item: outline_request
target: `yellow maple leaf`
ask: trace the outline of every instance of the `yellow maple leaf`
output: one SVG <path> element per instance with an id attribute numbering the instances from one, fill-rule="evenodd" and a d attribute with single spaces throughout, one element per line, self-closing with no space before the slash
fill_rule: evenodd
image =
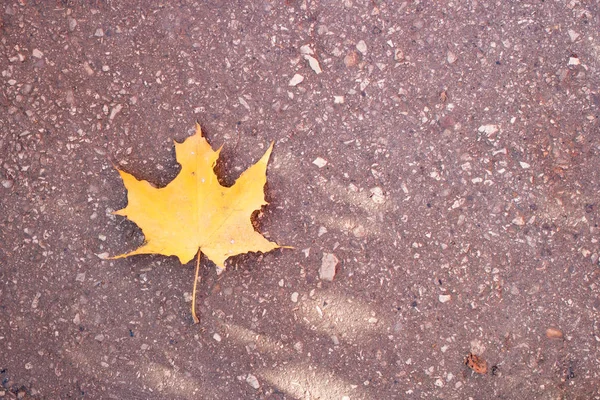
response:
<path id="1" fill-rule="evenodd" d="M 251 220 L 252 213 L 267 204 L 263 194 L 266 181 L 266 171 L 273 144 L 267 150 L 260 160 L 246 170 L 231 187 L 222 187 L 213 171 L 221 149 L 214 151 L 203 136 L 200 126 L 196 123 L 196 133 L 181 143 L 175 142 L 176 158 L 182 168 L 176 178 L 163 188 L 156 188 L 146 181 L 140 180 L 123 171 L 119 171 L 128 193 L 128 206 L 114 213 L 126 217 L 137 224 L 143 231 L 146 241 L 140 248 L 112 258 L 121 258 L 139 254 L 160 254 L 168 256 L 177 256 L 182 264 L 187 263 L 202 252 L 220 268 L 225 268 L 224 262 L 228 257 L 248 252 L 267 252 L 282 246 L 266 239 L 254 229 Z M 192 304 L 195 321 L 197 319 Z"/>

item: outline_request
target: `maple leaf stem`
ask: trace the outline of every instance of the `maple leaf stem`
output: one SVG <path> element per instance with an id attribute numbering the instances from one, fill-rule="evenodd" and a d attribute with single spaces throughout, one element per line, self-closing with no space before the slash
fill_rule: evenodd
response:
<path id="1" fill-rule="evenodd" d="M 200 265 L 201 251 L 199 250 L 196 258 L 197 258 L 195 271 L 195 275 L 193 287 L 192 300 L 191 310 L 192 312 L 192 316 L 195 324 L 198 324 L 200 321 L 196 314 L 196 309 L 195 305 L 196 301 L 196 296 L 197 284 L 199 276 L 199 269 Z"/>

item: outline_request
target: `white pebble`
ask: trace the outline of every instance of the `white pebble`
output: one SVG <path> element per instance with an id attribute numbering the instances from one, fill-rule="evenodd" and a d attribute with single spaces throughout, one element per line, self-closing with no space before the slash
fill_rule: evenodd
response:
<path id="1" fill-rule="evenodd" d="M 96 30 L 94 35 L 97 37 L 103 37 L 104 35 L 103 29 L 101 28 L 99 28 Z"/>
<path id="2" fill-rule="evenodd" d="M 451 295 L 439 295 L 439 297 L 438 298 L 441 303 L 445 303 L 451 300 Z"/>
<path id="3" fill-rule="evenodd" d="M 222 338 L 221 337 L 218 333 L 216 333 L 213 335 L 213 339 L 218 342 L 221 342 Z"/>
<path id="4" fill-rule="evenodd" d="M 310 45 L 307 44 L 300 47 L 300 53 L 303 55 L 310 55 L 314 54 L 314 52 L 310 46 Z"/>
<path id="5" fill-rule="evenodd" d="M 304 79 L 304 77 L 303 76 L 299 74 L 295 74 L 289 82 L 289 86 L 295 86 L 301 83 Z"/>
<path id="6" fill-rule="evenodd" d="M 304 57 L 309 63 L 309 65 L 313 71 L 317 74 L 323 73 L 319 63 L 317 59 L 309 55 L 304 55 Z"/>
<path id="7" fill-rule="evenodd" d="M 497 125 L 489 124 L 487 125 L 483 125 L 478 128 L 478 130 L 480 133 L 484 133 L 489 136 L 499 131 L 499 127 Z"/>
<path id="8" fill-rule="evenodd" d="M 327 161 L 324 159 L 320 157 L 317 157 L 312 163 L 320 168 L 323 168 L 326 164 L 327 166 Z"/>
<path id="9" fill-rule="evenodd" d="M 260 387 L 260 385 L 257 378 L 253 375 L 252 374 L 248 374 L 246 378 L 246 381 L 251 387 L 255 389 L 259 389 Z"/>
<path id="10" fill-rule="evenodd" d="M 371 195 L 371 199 L 374 203 L 378 204 L 382 204 L 385 203 L 386 199 L 382 189 L 379 187 L 375 187 L 371 189 L 370 190 Z"/>
<path id="11" fill-rule="evenodd" d="M 322 263 L 319 269 L 319 277 L 321 280 L 332 281 L 336 273 L 336 267 L 339 262 L 338 258 L 334 254 L 330 253 L 323 253 Z"/>
<path id="12" fill-rule="evenodd" d="M 452 51 L 448 51 L 447 54 L 447 61 L 449 64 L 453 64 L 457 59 L 457 56 Z"/>
<path id="13" fill-rule="evenodd" d="M 569 29 L 568 32 L 568 34 L 572 42 L 575 42 L 580 36 L 580 34 L 571 29 Z"/>
<path id="14" fill-rule="evenodd" d="M 360 40 L 356 45 L 356 49 L 364 55 L 367 53 L 367 47 L 366 43 L 362 40 Z"/>
<path id="15" fill-rule="evenodd" d="M 295 293 L 292 293 L 291 297 L 291 301 L 295 303 L 299 302 L 298 301 L 299 293 L 297 292 L 293 292 Z"/>
<path id="16" fill-rule="evenodd" d="M 520 165 L 523 169 L 527 169 L 530 168 L 530 164 L 521 161 L 520 164 Z"/>
<path id="17" fill-rule="evenodd" d="M 33 57 L 40 59 L 43 57 L 43 53 L 39 50 L 36 48 L 37 49 L 33 49 L 32 54 Z"/>
<path id="18" fill-rule="evenodd" d="M 518 226 L 522 226 L 525 225 L 525 221 L 523 217 L 521 216 L 516 216 L 512 221 L 512 223 Z"/>

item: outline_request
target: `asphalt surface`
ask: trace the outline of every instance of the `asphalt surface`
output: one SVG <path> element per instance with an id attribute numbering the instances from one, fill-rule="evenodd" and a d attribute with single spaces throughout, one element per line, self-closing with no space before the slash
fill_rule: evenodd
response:
<path id="1" fill-rule="evenodd" d="M 600 176 L 600 6 L 597 1 L 283 1 L 63 1 L 5 0 L 0 6 L 0 398 L 181 399 L 600 399 L 600 278 L 598 233 Z M 295 248 L 231 258 L 222 274 L 204 259 L 198 299 L 201 324 L 193 324 L 190 309 L 194 262 L 182 266 L 176 258 L 151 255 L 109 261 L 105 257 L 131 251 L 144 242 L 137 226 L 112 212 L 126 206 L 126 192 L 114 166 L 163 187 L 178 174 L 173 143 L 191 135 L 198 120 L 213 148 L 224 147 L 217 169 L 229 185 L 275 141 L 266 191 L 269 202 L 257 223 L 267 238 Z"/>

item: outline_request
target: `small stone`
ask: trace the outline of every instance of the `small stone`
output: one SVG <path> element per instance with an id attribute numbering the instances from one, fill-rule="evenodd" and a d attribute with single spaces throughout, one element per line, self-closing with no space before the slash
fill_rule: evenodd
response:
<path id="1" fill-rule="evenodd" d="M 140 348 L 142 348 L 140 349 L 144 351 L 148 349 L 149 349 L 150 346 L 147 344 L 142 344 Z"/>
<path id="2" fill-rule="evenodd" d="M 300 47 L 300 53 L 303 55 L 313 55 L 314 53 L 314 52 L 310 46 L 310 45 L 307 44 Z"/>
<path id="3" fill-rule="evenodd" d="M 322 263 L 319 269 L 319 276 L 321 280 L 329 281 L 333 280 L 336 273 L 336 268 L 339 262 L 338 258 L 334 254 L 330 253 L 323 253 Z"/>
<path id="4" fill-rule="evenodd" d="M 305 61 L 306 59 L 309 63 L 309 65 L 313 71 L 317 74 L 318 74 L 322 73 L 322 70 L 318 61 L 318 60 L 310 55 L 304 55 Z"/>
<path id="5" fill-rule="evenodd" d="M 494 134 L 498 132 L 499 131 L 499 127 L 497 125 L 489 124 L 487 125 L 483 125 L 478 128 L 479 133 L 483 133 L 489 136 Z"/>
<path id="6" fill-rule="evenodd" d="M 554 328 L 548 328 L 546 331 L 546 336 L 551 339 L 559 339 L 563 338 L 563 333 L 561 330 Z"/>
<path id="7" fill-rule="evenodd" d="M 76 276 L 76 281 L 79 282 L 84 282 L 86 277 L 85 271 L 84 273 L 78 273 Z"/>
<path id="8" fill-rule="evenodd" d="M 404 52 L 400 49 L 395 49 L 394 52 L 394 59 L 399 62 L 403 61 L 405 59 Z"/>
<path id="9" fill-rule="evenodd" d="M 289 86 L 296 86 L 301 83 L 304 79 L 304 77 L 303 76 L 299 74 L 295 74 L 289 82 Z"/>
<path id="10" fill-rule="evenodd" d="M 457 58 L 456 54 L 451 51 L 448 51 L 447 54 L 447 61 L 449 64 L 453 64 L 457 59 Z"/>
<path id="11" fill-rule="evenodd" d="M 255 389 L 259 389 L 260 387 L 260 385 L 257 378 L 253 375 L 252 374 L 248 374 L 246 378 L 246 381 L 251 387 Z"/>
<path id="12" fill-rule="evenodd" d="M 451 295 L 445 294 L 440 294 L 438 298 L 441 303 L 445 303 L 450 301 L 451 299 Z"/>
<path id="13" fill-rule="evenodd" d="M 331 339 L 334 345 L 334 346 L 338 346 L 340 344 L 339 339 L 336 335 L 332 335 L 334 336 L 331 336 Z"/>
<path id="14" fill-rule="evenodd" d="M 32 54 L 33 57 L 40 59 L 43 57 L 43 53 L 39 50 L 36 48 L 37 49 L 33 49 Z"/>
<path id="15" fill-rule="evenodd" d="M 184 292 L 183 295 L 184 301 L 187 302 L 191 302 L 192 300 L 192 294 L 188 292 Z"/>
<path id="16" fill-rule="evenodd" d="M 14 183 L 12 180 L 8 179 L 3 179 L 1 182 L 1 184 L 4 188 L 9 189 L 13 187 Z"/>
<path id="17" fill-rule="evenodd" d="M 213 335 L 213 339 L 218 342 L 221 342 L 222 338 L 221 337 L 218 333 L 216 333 Z"/>
<path id="18" fill-rule="evenodd" d="M 94 36 L 99 37 L 103 37 L 104 35 L 103 29 L 102 28 L 98 28 L 95 32 Z"/>
<path id="19" fill-rule="evenodd" d="M 121 104 L 117 104 L 112 108 L 109 116 L 109 120 L 112 121 L 118 113 L 122 110 L 123 106 Z"/>
<path id="20" fill-rule="evenodd" d="M 424 27 L 425 21 L 423 19 L 417 18 L 413 23 L 413 27 L 417 29 L 418 30 L 423 28 Z"/>
<path id="21" fill-rule="evenodd" d="M 379 187 L 373 187 L 375 188 L 370 189 L 371 196 L 370 196 L 372 201 L 377 204 L 381 204 L 385 203 L 386 199 L 382 189 Z"/>
<path id="22" fill-rule="evenodd" d="M 327 233 L 327 229 L 323 226 L 322 226 L 320 227 L 319 228 L 318 233 L 318 237 L 320 237 L 325 234 Z"/>
<path id="23" fill-rule="evenodd" d="M 250 106 L 247 102 L 245 98 L 240 96 L 239 98 L 238 96 L 238 101 L 243 107 L 249 111 L 250 111 Z"/>
<path id="24" fill-rule="evenodd" d="M 25 364 L 25 369 L 27 370 L 31 370 L 33 367 L 32 363 L 30 362 L 29 362 Z"/>
<path id="25" fill-rule="evenodd" d="M 37 292 L 32 302 L 31 306 L 34 310 L 35 309 L 38 307 L 40 296 L 41 298 L 41 293 L 39 292 Z"/>
<path id="26" fill-rule="evenodd" d="M 77 25 L 77 21 L 73 18 L 69 16 L 67 19 L 69 31 L 74 31 Z"/>
<path id="27" fill-rule="evenodd" d="M 72 321 L 75 325 L 79 325 L 81 322 L 80 315 L 78 312 L 73 319 Z"/>
<path id="28" fill-rule="evenodd" d="M 366 236 L 367 232 L 363 225 L 357 225 L 352 231 L 353 236 L 357 238 L 362 238 Z"/>
<path id="29" fill-rule="evenodd" d="M 105 338 L 106 337 L 102 334 L 99 334 L 95 336 L 94 339 L 99 342 L 103 342 Z"/>
<path id="30" fill-rule="evenodd" d="M 327 166 L 327 161 L 320 157 L 317 157 L 312 163 L 320 168 L 323 168 L 326 164 Z"/>
<path id="31" fill-rule="evenodd" d="M 352 67 L 357 65 L 359 61 L 359 56 L 357 52 L 353 51 L 350 51 L 344 58 L 344 64 L 348 67 Z"/>
<path id="32" fill-rule="evenodd" d="M 568 32 L 569 37 L 572 42 L 575 42 L 580 36 L 580 34 L 571 29 L 569 29 Z"/>
<path id="33" fill-rule="evenodd" d="M 443 380 L 438 378 L 439 379 L 436 379 L 435 383 L 434 381 L 435 386 L 439 387 L 443 387 L 444 385 L 444 384 Z"/>
<path id="34" fill-rule="evenodd" d="M 580 61 L 578 57 L 574 57 L 572 55 L 569 59 L 568 64 L 568 66 L 573 66 L 580 65 Z"/>
<path id="35" fill-rule="evenodd" d="M 99 364 L 103 367 L 106 368 L 110 367 L 109 366 L 109 364 L 103 361 Z"/>
<path id="36" fill-rule="evenodd" d="M 86 73 L 90 76 L 94 74 L 94 71 L 89 64 L 90 63 L 84 62 L 83 67 Z"/>
<path id="37" fill-rule="evenodd" d="M 303 349 L 303 343 L 301 342 L 296 342 L 293 346 L 297 353 L 302 353 Z"/>
<path id="38" fill-rule="evenodd" d="M 295 303 L 299 302 L 298 301 L 299 293 L 297 292 L 293 292 L 295 293 L 292 293 L 291 297 L 291 301 Z"/>
<path id="39" fill-rule="evenodd" d="M 334 96 L 334 104 L 344 104 L 345 99 L 344 96 Z"/>
<path id="40" fill-rule="evenodd" d="M 517 215 L 512 221 L 513 224 L 518 226 L 522 226 L 525 225 L 525 221 L 523 217 L 524 216 Z"/>
<path id="41" fill-rule="evenodd" d="M 31 84 L 24 84 L 21 89 L 21 93 L 24 95 L 26 95 L 30 94 L 33 89 L 33 85 Z"/>
<path id="42" fill-rule="evenodd" d="M 520 165 L 523 169 L 527 169 L 530 168 L 530 164 L 529 164 L 525 162 L 522 161 L 521 160 Z"/>
<path id="43" fill-rule="evenodd" d="M 367 51 L 367 47 L 366 43 L 362 40 L 360 40 L 356 45 L 356 49 L 361 53 L 364 55 L 366 55 Z"/>
<path id="44" fill-rule="evenodd" d="M 110 256 L 108 252 L 102 252 L 104 253 L 96 254 L 98 258 L 99 258 L 103 260 L 109 259 Z"/>

